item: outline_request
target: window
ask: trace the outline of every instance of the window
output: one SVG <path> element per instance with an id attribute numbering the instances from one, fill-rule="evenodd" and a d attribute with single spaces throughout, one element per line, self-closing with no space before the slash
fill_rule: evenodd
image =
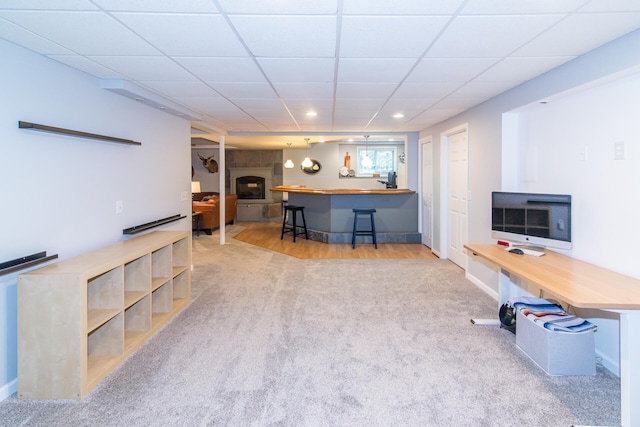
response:
<path id="1" fill-rule="evenodd" d="M 381 176 L 385 176 L 390 172 L 397 170 L 397 148 L 392 146 L 369 146 L 368 148 L 365 146 L 358 146 L 357 153 L 356 176 L 362 177 L 373 176 L 373 174 L 380 174 Z M 362 162 L 367 152 L 373 163 L 371 167 L 365 167 Z"/>

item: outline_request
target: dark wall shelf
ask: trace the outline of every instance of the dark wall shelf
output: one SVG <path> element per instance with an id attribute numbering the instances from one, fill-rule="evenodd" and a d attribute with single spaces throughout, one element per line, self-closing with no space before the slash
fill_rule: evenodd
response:
<path id="1" fill-rule="evenodd" d="M 128 235 L 135 234 L 155 227 L 161 225 L 165 224 L 185 218 L 187 216 L 182 216 L 178 214 L 172 216 L 150 222 L 125 229 L 123 229 L 123 234 Z"/>
<path id="2" fill-rule="evenodd" d="M 132 145 L 142 145 L 141 143 L 136 141 L 113 137 L 78 131 L 38 124 L 22 121 L 18 121 L 18 127 L 22 129 L 28 129 L 53 133 L 76 137 L 94 139 L 110 142 Z"/>
<path id="3" fill-rule="evenodd" d="M 23 269 L 24 269 L 58 258 L 58 254 L 47 256 L 45 251 L 12 260 L 0 263 L 0 275 L 6 274 Z"/>

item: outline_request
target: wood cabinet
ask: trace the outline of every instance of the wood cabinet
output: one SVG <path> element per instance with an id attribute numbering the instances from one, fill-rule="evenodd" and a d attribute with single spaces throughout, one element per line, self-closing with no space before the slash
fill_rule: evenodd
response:
<path id="1" fill-rule="evenodd" d="M 191 237 L 187 231 L 156 231 L 38 269 L 19 275 L 18 280 L 18 398 L 23 399 L 78 399 L 83 397 L 169 320 L 187 305 L 191 295 Z"/>

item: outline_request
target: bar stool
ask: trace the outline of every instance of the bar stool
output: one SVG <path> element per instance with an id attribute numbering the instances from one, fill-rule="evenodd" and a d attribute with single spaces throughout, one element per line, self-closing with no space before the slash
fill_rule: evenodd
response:
<path id="1" fill-rule="evenodd" d="M 284 208 L 283 222 L 281 236 L 281 240 L 283 240 L 284 233 L 287 232 L 292 231 L 293 236 L 293 240 L 294 244 L 296 240 L 296 235 L 305 233 L 304 234 L 308 241 L 308 232 L 305 219 L 304 212 L 304 207 L 300 206 L 289 205 L 285 205 Z M 302 216 L 303 225 L 298 227 L 297 222 L 297 213 L 300 212 Z M 292 213 L 292 225 L 287 224 L 287 219 L 288 213 Z M 298 231 L 298 228 L 303 228 L 303 231 Z"/>
<path id="2" fill-rule="evenodd" d="M 356 236 L 371 236 L 375 247 L 377 250 L 377 241 L 375 227 L 374 214 L 376 211 L 376 209 L 353 209 L 354 215 L 354 220 L 352 240 L 352 248 L 356 249 L 355 248 L 356 244 Z M 370 221 L 371 226 L 369 230 L 358 230 L 358 217 L 361 215 L 369 215 Z"/>

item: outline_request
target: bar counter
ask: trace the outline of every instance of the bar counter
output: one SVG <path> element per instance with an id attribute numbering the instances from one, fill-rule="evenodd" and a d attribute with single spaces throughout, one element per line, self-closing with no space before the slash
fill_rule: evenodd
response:
<path id="1" fill-rule="evenodd" d="M 269 189 L 273 192 L 288 193 L 288 203 L 292 205 L 303 206 L 310 239 L 327 243 L 351 243 L 354 215 L 352 209 L 356 208 L 365 209 L 376 208 L 375 219 L 377 239 L 378 243 L 421 243 L 421 235 L 418 230 L 418 198 L 415 191 L 406 189 L 335 189 L 313 188 L 298 186 L 277 186 Z M 369 226 L 368 221 L 361 218 L 358 223 L 359 228 L 365 229 Z M 363 238 L 359 236 L 357 242 L 361 243 Z M 371 238 L 367 238 L 365 243 L 370 243 Z M 298 224 L 302 223 L 299 217 Z"/>

